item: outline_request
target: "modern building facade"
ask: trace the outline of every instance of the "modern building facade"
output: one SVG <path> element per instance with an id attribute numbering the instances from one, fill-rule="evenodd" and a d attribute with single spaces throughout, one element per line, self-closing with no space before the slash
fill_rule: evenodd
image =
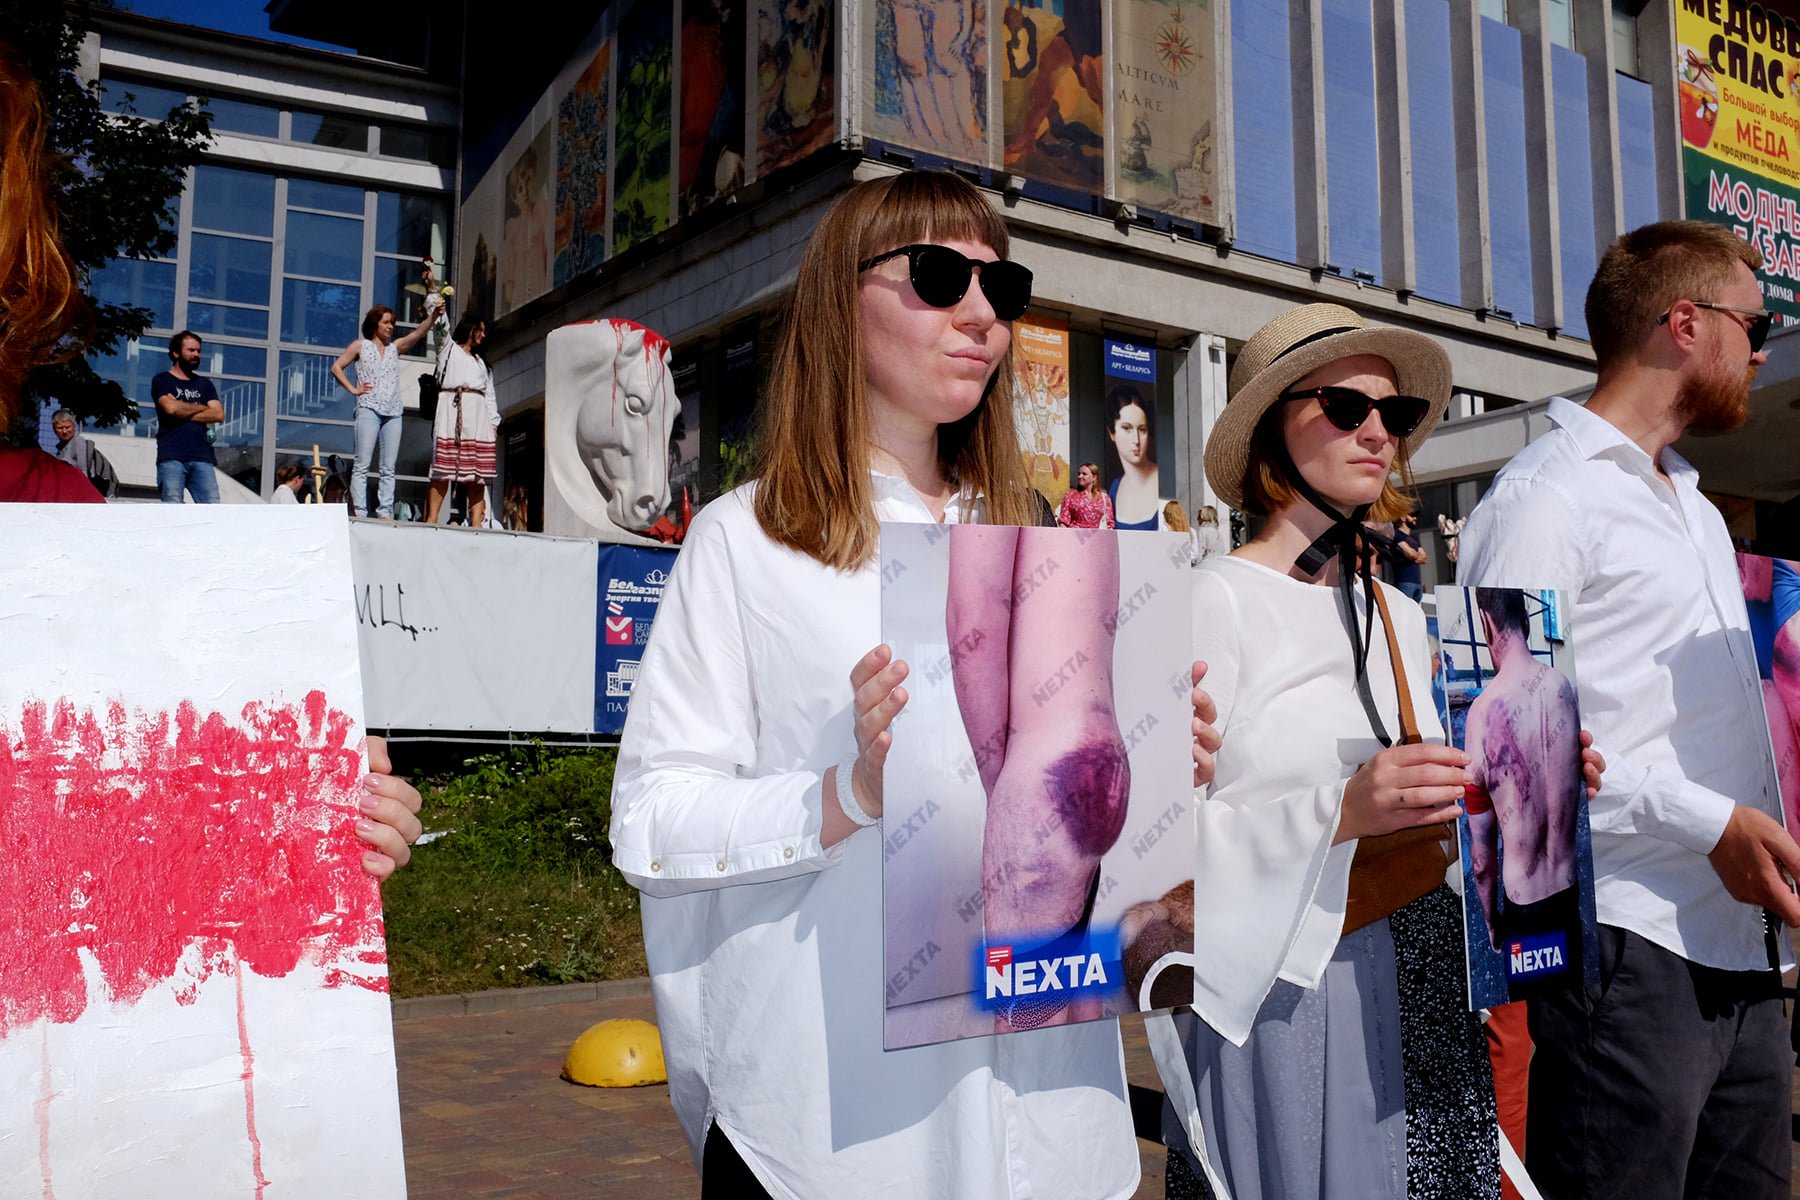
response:
<path id="1" fill-rule="evenodd" d="M 166 366 L 168 339 L 177 330 L 192 329 L 204 339 L 203 372 L 214 379 L 228 415 L 214 442 L 220 470 L 267 497 L 277 464 L 292 457 L 310 464 L 315 448 L 346 463 L 353 452 L 353 399 L 329 374 L 330 363 L 356 338 L 364 312 L 376 303 L 392 306 L 405 329 L 420 316 L 422 295 L 414 290 L 424 256 L 446 264 L 451 253 L 458 108 L 455 88 L 412 67 L 262 41 L 117 13 L 102 15 L 83 52 L 84 68 L 101 81 L 109 109 L 133 119 L 154 119 L 189 97 L 206 97 L 216 137 L 177 204 L 177 249 L 163 261 L 117 260 L 98 274 L 94 289 L 102 299 L 139 305 L 155 313 L 151 331 L 95 365 L 140 406 L 124 432 L 153 437 L 156 423 L 149 381 Z M 421 506 L 430 451 L 429 429 L 409 420 L 400 463 L 400 499 Z M 430 367 L 423 352 L 406 365 L 412 377 Z"/>

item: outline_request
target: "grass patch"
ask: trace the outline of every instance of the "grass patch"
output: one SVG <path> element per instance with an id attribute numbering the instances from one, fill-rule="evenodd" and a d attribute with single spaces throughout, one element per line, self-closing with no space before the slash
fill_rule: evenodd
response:
<path id="1" fill-rule="evenodd" d="M 607 837 L 614 755 L 613 750 L 562 751 L 539 749 L 471 759 L 459 775 L 422 781 L 424 828 L 446 835 L 414 850 L 413 860 L 383 888 L 392 994 L 401 997 L 631 977 L 646 973 L 636 892 L 611 865 Z"/>

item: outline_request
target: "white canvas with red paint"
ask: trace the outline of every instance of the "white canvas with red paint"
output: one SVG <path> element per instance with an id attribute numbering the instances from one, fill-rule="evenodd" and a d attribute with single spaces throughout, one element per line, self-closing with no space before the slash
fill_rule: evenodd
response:
<path id="1" fill-rule="evenodd" d="M 0 1196 L 62 1199 L 400 1197 L 405 1191 L 379 889 L 362 871 L 353 829 L 366 761 L 346 516 L 340 507 L 8 506 L 0 537 L 0 901 L 9 915 L 0 932 Z"/>

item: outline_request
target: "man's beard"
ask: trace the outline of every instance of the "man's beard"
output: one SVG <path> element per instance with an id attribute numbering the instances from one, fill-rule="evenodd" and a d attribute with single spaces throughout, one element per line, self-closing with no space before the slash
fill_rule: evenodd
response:
<path id="1" fill-rule="evenodd" d="M 1689 379 L 1683 386 L 1677 399 L 1676 415 L 1682 420 L 1687 433 L 1704 436 L 1728 433 L 1742 427 L 1749 415 L 1748 396 L 1758 369 L 1753 362 L 1740 374 L 1734 374 L 1727 364 L 1719 362 L 1702 377 Z"/>

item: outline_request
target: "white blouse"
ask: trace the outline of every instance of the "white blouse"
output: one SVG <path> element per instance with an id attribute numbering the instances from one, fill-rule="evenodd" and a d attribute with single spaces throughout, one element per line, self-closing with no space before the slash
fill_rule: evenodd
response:
<path id="1" fill-rule="evenodd" d="M 1194 609 L 1195 656 L 1209 664 L 1204 684 L 1218 706 L 1221 744 L 1213 782 L 1198 807 L 1195 911 L 1196 1011 L 1223 1037 L 1242 1045 L 1266 994 L 1278 978 L 1308 988 L 1317 986 L 1341 936 L 1354 839 L 1334 846 L 1345 782 L 1381 748 L 1355 690 L 1355 666 L 1337 589 L 1301 581 L 1241 557 L 1210 557 L 1196 571 Z M 1441 743 L 1441 724 L 1434 709 L 1426 631 L 1421 608 L 1392 587 L 1380 583 L 1389 604 L 1421 735 Z M 1399 741 L 1398 702 L 1391 659 L 1377 611 L 1366 668 L 1373 698 L 1392 740 Z M 1359 585 L 1356 618 L 1363 619 Z"/>
<path id="2" fill-rule="evenodd" d="M 1140 1174 L 1116 1023 L 1108 1021 L 889 1052 L 882 1050 L 882 829 L 862 829 L 828 851 L 821 847 L 822 775 L 853 747 L 849 670 L 880 638 L 879 565 L 844 574 L 773 543 L 756 523 L 747 486 L 711 503 L 696 517 L 672 574 L 635 687 L 617 767 L 611 828 L 615 865 L 642 891 L 645 940 L 674 1106 L 696 1156 L 713 1121 L 775 1196 L 1010 1197 L 1124 1197 L 1134 1193 Z M 885 521 L 927 522 L 931 514 L 904 481 L 876 475 L 877 513 Z M 887 810 L 910 812 L 918 801 L 889 789 Z"/>

